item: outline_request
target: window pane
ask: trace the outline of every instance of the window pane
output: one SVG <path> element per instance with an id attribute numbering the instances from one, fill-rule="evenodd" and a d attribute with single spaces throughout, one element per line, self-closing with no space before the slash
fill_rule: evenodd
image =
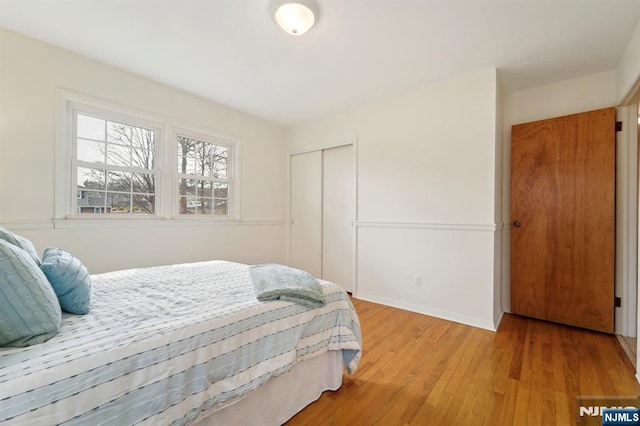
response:
<path id="1" fill-rule="evenodd" d="M 137 149 L 134 148 L 132 151 L 132 158 L 133 166 L 136 167 L 150 170 L 154 168 L 154 152 L 152 151 Z"/>
<path id="2" fill-rule="evenodd" d="M 83 139 L 78 139 L 77 144 L 77 156 L 78 160 L 88 162 L 95 163 L 93 162 L 101 163 L 105 163 L 105 153 L 106 147 L 104 143 L 95 142 Z"/>
<path id="3" fill-rule="evenodd" d="M 73 160 L 77 178 L 72 187 L 74 201 L 77 205 L 76 212 L 126 215 L 155 214 L 156 177 L 159 171 L 156 167 L 156 140 L 159 134 L 156 130 L 130 124 L 140 120 L 135 117 L 124 117 L 124 121 L 108 119 L 115 114 L 105 111 L 97 118 L 85 113 L 75 113 L 75 156 Z M 194 192 L 192 197 L 197 197 L 195 181 L 193 185 Z M 195 172 L 195 155 L 192 160 Z"/>
<path id="4" fill-rule="evenodd" d="M 177 136 L 178 146 L 178 156 L 187 156 L 193 154 L 194 145 L 196 141 L 192 139 L 181 136 Z"/>
<path id="5" fill-rule="evenodd" d="M 79 167 L 77 170 L 77 181 L 78 189 L 89 189 L 93 190 L 97 189 L 104 190 L 105 188 L 105 172 L 101 170 Z"/>
<path id="6" fill-rule="evenodd" d="M 131 174 L 129 173 L 114 171 L 107 171 L 107 189 L 110 191 L 127 192 L 131 192 Z"/>
<path id="7" fill-rule="evenodd" d="M 131 130 L 132 135 L 131 140 L 132 145 L 136 148 L 148 150 L 155 150 L 155 131 L 138 127 L 132 127 Z"/>
<path id="8" fill-rule="evenodd" d="M 185 197 L 181 197 L 180 202 L 180 208 L 181 214 L 189 214 L 200 213 L 203 208 L 203 199 L 190 196 Z"/>
<path id="9" fill-rule="evenodd" d="M 107 124 L 107 141 L 109 142 L 126 145 L 131 145 L 131 126 L 119 123 L 108 121 Z"/>
<path id="10" fill-rule="evenodd" d="M 180 197 L 179 202 L 179 213 L 182 214 L 190 214 L 195 212 L 195 208 L 192 212 L 188 206 L 191 199 L 190 197 Z"/>
<path id="11" fill-rule="evenodd" d="M 179 173 L 186 174 L 195 175 L 197 170 L 196 161 L 194 157 L 182 157 L 179 159 L 178 170 Z"/>
<path id="12" fill-rule="evenodd" d="M 213 168 L 213 177 L 223 179 L 227 178 L 228 153 L 228 149 L 229 148 L 217 145 L 216 144 L 215 149 Z"/>
<path id="13" fill-rule="evenodd" d="M 212 183 L 211 181 L 199 180 L 197 186 L 197 195 L 200 197 L 208 197 L 208 198 L 212 197 Z"/>
<path id="14" fill-rule="evenodd" d="M 125 213 L 127 214 L 131 212 L 131 194 L 108 193 L 107 198 L 107 210 L 113 213 Z"/>
<path id="15" fill-rule="evenodd" d="M 228 215 L 229 183 L 225 181 L 229 176 L 229 162 L 230 148 L 226 146 L 181 136 L 177 136 L 177 144 L 178 173 L 192 175 L 195 179 L 179 179 L 179 210 L 181 214 Z M 214 181 L 214 179 L 223 181 Z"/>
<path id="16" fill-rule="evenodd" d="M 214 185 L 214 197 L 217 198 L 224 199 L 228 198 L 228 185 L 227 183 L 223 183 L 215 182 Z"/>
<path id="17" fill-rule="evenodd" d="M 214 214 L 217 215 L 227 215 L 228 213 L 228 201 L 226 200 L 220 200 L 216 199 L 215 201 L 214 208 Z"/>
<path id="18" fill-rule="evenodd" d="M 154 214 L 155 210 L 155 199 L 154 195 L 150 194 L 133 194 L 132 202 L 133 204 L 133 214 Z"/>
<path id="19" fill-rule="evenodd" d="M 89 191 L 82 191 L 82 198 L 77 200 L 77 213 L 97 213 L 104 212 L 105 202 L 105 192 Z M 100 209 L 102 210 L 95 210 Z"/>
<path id="20" fill-rule="evenodd" d="M 187 200 L 187 209 L 192 211 L 194 212 L 202 207 L 201 200 L 197 198 L 192 198 Z"/>
<path id="21" fill-rule="evenodd" d="M 225 163 L 226 165 L 228 158 L 228 148 L 223 146 L 218 145 L 214 145 L 213 161 L 216 162 Z"/>
<path id="22" fill-rule="evenodd" d="M 214 163 L 213 177 L 221 179 L 226 179 L 227 177 L 227 164 L 225 159 L 225 162 L 218 162 Z"/>
<path id="23" fill-rule="evenodd" d="M 142 193 L 151 194 L 155 193 L 155 183 L 154 176 L 150 174 L 133 174 L 132 189 L 133 193 Z"/>
<path id="24" fill-rule="evenodd" d="M 213 177 L 226 179 L 228 174 L 228 157 L 229 151 L 228 147 L 214 144 L 209 142 L 195 140 L 190 138 L 179 136 L 177 138 L 178 173 L 189 174 L 206 177 Z"/>
<path id="25" fill-rule="evenodd" d="M 77 137 L 82 138 L 93 139 L 103 141 L 105 140 L 105 120 L 78 114 L 77 117 Z"/>
<path id="26" fill-rule="evenodd" d="M 179 184 L 179 194 L 182 195 L 190 195 L 195 196 L 196 194 L 196 185 L 197 181 L 196 180 L 188 179 L 180 179 Z"/>
<path id="27" fill-rule="evenodd" d="M 129 147 L 117 145 L 107 144 L 107 164 L 120 166 L 127 167 L 131 167 L 131 148 Z"/>
<path id="28" fill-rule="evenodd" d="M 211 151 L 210 144 L 202 142 L 197 142 L 195 149 L 195 153 L 196 167 L 195 174 L 202 176 L 210 176 L 211 162 Z"/>
<path id="29" fill-rule="evenodd" d="M 213 204 L 213 200 L 209 198 L 198 198 L 197 201 L 197 207 L 196 214 L 211 214 L 211 209 Z"/>

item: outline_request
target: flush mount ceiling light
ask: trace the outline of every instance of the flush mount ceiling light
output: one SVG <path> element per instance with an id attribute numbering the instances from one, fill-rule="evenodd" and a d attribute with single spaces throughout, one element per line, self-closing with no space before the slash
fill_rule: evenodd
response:
<path id="1" fill-rule="evenodd" d="M 287 33 L 294 36 L 299 36 L 305 33 L 312 28 L 317 18 L 317 9 L 315 5 L 312 1 L 307 0 L 285 1 L 272 2 L 272 15 L 281 29 Z"/>

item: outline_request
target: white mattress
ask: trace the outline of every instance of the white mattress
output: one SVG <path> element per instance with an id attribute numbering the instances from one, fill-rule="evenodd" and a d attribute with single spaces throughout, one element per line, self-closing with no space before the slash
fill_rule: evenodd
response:
<path id="1" fill-rule="evenodd" d="M 313 358 L 329 351 L 340 351 L 347 368 L 353 372 L 359 362 L 361 342 L 358 318 L 345 291 L 333 283 L 321 282 L 328 304 L 323 308 L 311 309 L 288 302 L 257 302 L 246 265 L 216 261 L 122 271 L 94 276 L 91 312 L 84 316 L 64 315 L 61 333 L 46 343 L 25 348 L 0 348 L 0 421 L 9 424 L 154 424 L 185 424 L 199 417 L 202 413 L 253 391 L 273 377 L 282 375 L 304 360 Z"/>
<path id="2" fill-rule="evenodd" d="M 200 426 L 239 425 L 264 426 L 275 426 L 283 424 L 308 405 L 318 399 L 324 391 L 335 391 L 341 386 L 344 367 L 342 357 L 338 351 L 328 351 L 323 354 L 299 363 L 286 373 L 280 376 L 274 377 L 252 392 L 220 408 L 216 408 L 208 412 L 203 412 L 193 425 Z"/>

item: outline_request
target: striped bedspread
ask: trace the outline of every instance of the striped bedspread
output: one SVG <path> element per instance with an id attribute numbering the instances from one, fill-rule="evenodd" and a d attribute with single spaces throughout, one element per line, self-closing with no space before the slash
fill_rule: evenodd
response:
<path id="1" fill-rule="evenodd" d="M 341 350 L 348 371 L 353 373 L 359 363 L 361 342 L 358 318 L 346 293 L 336 284 L 320 281 L 327 299 L 327 306 L 313 309 L 289 302 L 257 302 L 249 276 L 249 266 L 230 262 L 213 261 L 196 263 L 128 270 L 93 276 L 91 312 L 86 316 L 63 315 L 62 332 L 46 343 L 24 348 L 0 348 L 0 423 L 26 425 L 85 425 L 114 424 L 183 425 L 196 418 L 201 411 L 247 394 L 272 377 L 282 374 L 299 362 L 331 350 Z"/>

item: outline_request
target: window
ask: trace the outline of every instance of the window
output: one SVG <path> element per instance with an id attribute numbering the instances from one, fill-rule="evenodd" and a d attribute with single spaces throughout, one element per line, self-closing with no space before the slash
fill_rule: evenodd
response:
<path id="1" fill-rule="evenodd" d="M 239 185 L 240 141 L 211 129 L 185 124 L 169 118 L 96 99 L 80 94 L 60 89 L 57 94 L 56 171 L 55 217 L 62 226 L 101 226 L 113 219 L 122 224 L 143 220 L 158 226 L 159 220 L 176 219 L 185 223 L 199 220 L 226 221 L 239 219 Z M 102 219 L 82 222 L 61 221 L 78 218 Z"/>
<path id="2" fill-rule="evenodd" d="M 231 145 L 215 138 L 208 138 L 192 137 L 177 133 L 178 197 L 178 211 L 180 215 L 198 215 L 229 216 L 230 170 L 230 157 Z"/>
<path id="3" fill-rule="evenodd" d="M 135 119 L 129 120 L 121 120 L 113 119 L 106 114 L 91 114 L 75 110 L 73 116 L 74 133 L 75 137 L 73 162 L 74 182 L 72 191 L 77 192 L 74 209 L 76 214 L 99 214 L 113 216 L 156 215 L 156 177 L 158 173 L 156 166 L 158 130 L 135 123 Z"/>

